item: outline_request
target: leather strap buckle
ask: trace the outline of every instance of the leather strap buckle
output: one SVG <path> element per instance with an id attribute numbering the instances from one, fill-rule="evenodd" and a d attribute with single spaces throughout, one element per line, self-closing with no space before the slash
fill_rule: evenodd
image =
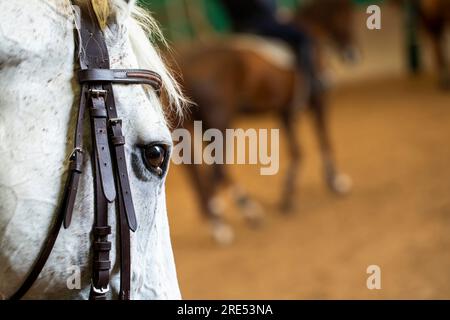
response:
<path id="1" fill-rule="evenodd" d="M 69 157 L 70 160 L 74 160 L 76 156 L 77 153 L 81 153 L 82 154 L 84 152 L 82 148 L 78 147 L 76 147 L 76 149 L 75 147 Z"/>
<path id="2" fill-rule="evenodd" d="M 111 125 L 118 125 L 116 124 L 122 125 L 122 119 L 118 118 L 113 118 L 109 119 L 110 126 Z"/>
<path id="3" fill-rule="evenodd" d="M 92 282 L 92 279 L 91 281 L 91 288 L 94 293 L 99 295 L 103 295 L 109 292 L 110 291 L 110 287 L 108 283 L 106 287 L 107 288 L 101 288 L 99 289 L 94 286 Z"/>
<path id="4" fill-rule="evenodd" d="M 98 97 L 96 98 L 102 97 L 106 100 L 107 99 L 108 91 L 103 89 L 89 89 L 89 93 L 91 96 Z"/>

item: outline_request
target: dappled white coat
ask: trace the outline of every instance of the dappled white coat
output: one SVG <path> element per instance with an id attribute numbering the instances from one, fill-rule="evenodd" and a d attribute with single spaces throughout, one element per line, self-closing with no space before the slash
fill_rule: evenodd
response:
<path id="1" fill-rule="evenodd" d="M 72 12 L 69 0 L 1 0 L 0 5 L 0 294 L 7 298 L 20 286 L 35 260 L 56 214 L 67 170 L 67 160 L 73 145 L 73 136 L 79 89 L 75 76 L 74 33 L 71 27 Z M 132 192 L 139 225 L 138 230 L 132 236 L 132 299 L 153 299 L 180 298 L 169 232 L 165 201 L 164 180 L 153 175 L 144 166 L 138 145 L 144 145 L 158 140 L 171 145 L 171 137 L 164 118 L 161 105 L 155 94 L 139 85 L 113 85 L 118 112 L 122 120 L 127 143 L 126 152 Z M 62 230 L 48 261 L 36 283 L 25 298 L 87 298 L 91 273 L 90 254 L 93 217 L 93 194 L 92 175 L 89 152 L 85 152 L 84 167 L 72 223 L 68 230 Z M 181 102 L 178 89 L 140 27 L 130 16 L 134 4 L 121 0 L 112 2 L 110 22 L 105 32 L 112 68 L 148 68 L 162 74 L 165 88 L 174 105 Z M 81 268 L 81 290 L 68 290 L 66 283 L 77 267 Z M 115 250 L 111 251 L 111 260 L 113 264 L 112 292 L 117 293 L 119 286 L 118 262 Z M 113 230 L 111 241 L 115 245 L 116 225 L 115 210 L 111 205 L 109 217 Z M 84 139 L 89 150 L 89 134 Z M 84 131 L 90 132 L 88 120 Z"/>

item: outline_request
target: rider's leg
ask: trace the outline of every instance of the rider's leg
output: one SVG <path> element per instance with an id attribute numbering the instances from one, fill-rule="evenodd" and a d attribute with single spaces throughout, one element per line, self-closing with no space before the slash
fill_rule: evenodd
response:
<path id="1" fill-rule="evenodd" d="M 323 90 L 323 85 L 320 76 L 319 64 L 315 50 L 314 42 L 309 35 L 301 30 L 296 26 L 281 23 L 275 20 L 265 20 L 263 21 L 259 21 L 254 27 L 252 31 L 263 36 L 280 39 L 285 41 L 292 47 L 296 54 L 299 66 L 302 71 L 310 82 L 312 92 L 317 93 Z"/>

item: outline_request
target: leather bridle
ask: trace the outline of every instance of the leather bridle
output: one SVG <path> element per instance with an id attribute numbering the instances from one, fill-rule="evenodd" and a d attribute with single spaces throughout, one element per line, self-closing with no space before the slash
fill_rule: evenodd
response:
<path id="1" fill-rule="evenodd" d="M 79 3 L 80 13 L 80 25 L 77 29 L 79 38 L 78 49 L 79 66 L 78 79 L 81 86 L 81 92 L 74 141 L 74 148 L 70 158 L 69 173 L 56 219 L 47 237 L 44 245 L 30 272 L 22 285 L 10 299 L 20 299 L 31 288 L 44 266 L 53 248 L 62 225 L 66 228 L 70 226 L 80 178 L 83 168 L 83 121 L 86 110 L 89 110 L 91 130 L 95 210 L 93 230 L 93 261 L 91 283 L 90 300 L 103 300 L 108 297 L 111 263 L 109 257 L 112 246 L 108 238 L 111 228 L 108 222 L 108 204 L 115 202 L 119 229 L 120 271 L 120 284 L 119 299 L 126 300 L 130 299 L 131 273 L 130 240 L 130 231 L 136 231 L 137 225 L 127 169 L 125 149 L 125 138 L 122 133 L 122 122 L 117 113 L 112 84 L 143 84 L 152 86 L 159 94 L 162 84 L 161 77 L 155 72 L 138 69 L 111 69 L 106 42 L 90 1 Z"/>

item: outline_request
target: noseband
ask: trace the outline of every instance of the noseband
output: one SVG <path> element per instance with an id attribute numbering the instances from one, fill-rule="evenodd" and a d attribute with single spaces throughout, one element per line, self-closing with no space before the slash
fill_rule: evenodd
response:
<path id="1" fill-rule="evenodd" d="M 81 93 L 74 139 L 74 148 L 70 158 L 69 172 L 57 216 L 40 253 L 24 283 L 10 299 L 20 299 L 31 288 L 44 266 L 53 248 L 62 225 L 67 229 L 70 225 L 80 178 L 83 168 L 83 122 L 85 111 L 89 109 L 91 131 L 95 210 L 93 230 L 93 261 L 91 281 L 90 300 L 106 300 L 109 287 L 111 264 L 109 257 L 112 246 L 107 236 L 111 233 L 111 227 L 108 223 L 108 204 L 115 202 L 119 229 L 120 257 L 120 284 L 119 299 L 126 300 L 130 299 L 131 268 L 130 245 L 130 231 L 136 231 L 137 225 L 127 169 L 125 150 L 125 138 L 122 133 L 122 122 L 117 113 L 112 84 L 143 84 L 152 86 L 159 94 L 162 84 L 161 77 L 155 72 L 138 69 L 110 69 L 110 62 L 104 36 L 90 2 L 86 1 L 80 4 L 80 18 L 78 51 L 80 70 L 77 75 L 81 88 Z"/>

